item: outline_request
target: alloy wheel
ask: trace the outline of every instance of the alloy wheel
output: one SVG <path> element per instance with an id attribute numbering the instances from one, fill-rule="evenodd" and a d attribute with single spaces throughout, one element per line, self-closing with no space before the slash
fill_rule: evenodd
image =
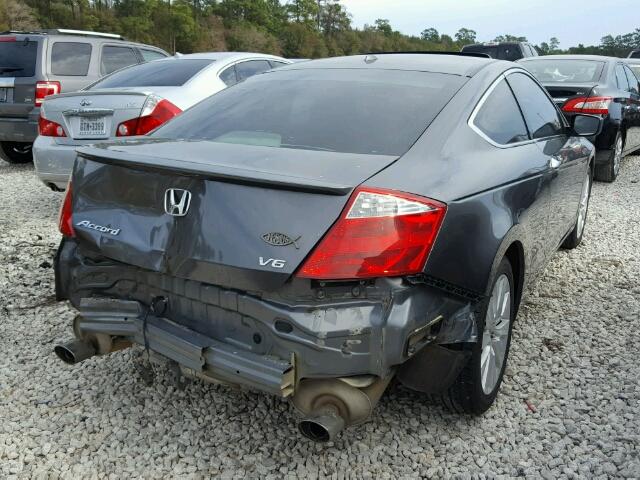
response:
<path id="1" fill-rule="evenodd" d="M 614 166 L 613 164 L 614 172 L 614 177 L 618 175 L 622 159 L 623 145 L 623 140 L 621 135 L 618 135 L 616 142 L 614 156 Z"/>
<path id="2" fill-rule="evenodd" d="M 481 384 L 484 393 L 488 395 L 495 389 L 505 360 L 511 321 L 511 286 L 508 276 L 502 273 L 495 282 L 487 310 L 482 340 L 482 347 L 480 367 L 481 371 Z"/>

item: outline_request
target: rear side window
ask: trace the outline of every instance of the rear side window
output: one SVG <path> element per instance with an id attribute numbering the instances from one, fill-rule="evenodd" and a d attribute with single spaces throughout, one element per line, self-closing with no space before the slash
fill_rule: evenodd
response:
<path id="1" fill-rule="evenodd" d="M 219 76 L 219 77 L 227 86 L 231 86 L 236 84 L 238 80 L 237 79 L 236 73 L 235 66 L 230 66 L 222 72 Z"/>
<path id="2" fill-rule="evenodd" d="M 212 60 L 206 59 L 172 59 L 141 64 L 117 72 L 95 83 L 90 89 L 104 88 L 125 87 L 156 86 L 182 86 L 196 74 L 205 67 L 212 63 Z"/>
<path id="3" fill-rule="evenodd" d="M 101 74 L 107 74 L 128 66 L 133 65 L 138 63 L 138 59 L 133 49 L 128 47 L 112 46 L 106 46 L 102 47 L 101 66 Z"/>
<path id="4" fill-rule="evenodd" d="M 616 80 L 618 88 L 625 91 L 629 91 L 629 85 L 623 66 L 620 64 L 616 64 L 615 70 Z"/>
<path id="5" fill-rule="evenodd" d="M 262 73 L 272 68 L 269 62 L 265 60 L 252 60 L 237 64 L 236 69 L 237 77 L 239 82 L 251 77 L 257 74 Z"/>
<path id="6" fill-rule="evenodd" d="M 639 93 L 639 84 L 638 79 L 634 73 L 629 67 L 625 66 L 625 70 L 630 87 L 630 91 L 637 94 Z"/>
<path id="7" fill-rule="evenodd" d="M 524 74 L 520 73 L 515 73 L 508 76 L 508 81 L 518 102 L 525 119 L 528 128 L 532 138 L 537 139 L 564 134 L 564 124 L 556 107 L 546 94 L 531 78 Z"/>
<path id="8" fill-rule="evenodd" d="M 287 63 L 278 61 L 270 60 L 269 63 L 270 63 L 272 68 L 276 68 L 281 67 L 287 65 Z"/>
<path id="9" fill-rule="evenodd" d="M 501 80 L 491 92 L 482 105 L 476 114 L 473 120 L 473 124 L 489 138 L 496 143 L 502 145 L 506 145 L 529 140 L 527 129 L 521 113 L 511 90 L 505 80 Z"/>
<path id="10" fill-rule="evenodd" d="M 640 50 L 636 51 L 633 51 L 630 56 L 629 58 L 640 58 Z"/>
<path id="11" fill-rule="evenodd" d="M 54 42 L 51 53 L 51 71 L 53 75 L 68 76 L 86 76 L 88 72 L 92 48 L 90 44 L 79 42 Z"/>
<path id="12" fill-rule="evenodd" d="M 0 45 L 0 77 L 33 77 L 35 74 L 35 70 L 38 47 L 38 43 L 34 41 L 18 41 L 13 37 L 3 36 Z"/>
<path id="13" fill-rule="evenodd" d="M 167 56 L 162 53 L 157 51 L 145 49 L 139 49 L 142 56 L 145 62 L 161 59 L 166 57 Z"/>
<path id="14" fill-rule="evenodd" d="M 411 71 L 350 69 L 304 70 L 289 70 L 277 69 L 270 73 L 259 75 L 206 99 L 158 129 L 151 136 L 175 139 L 202 139 L 218 142 L 281 148 L 378 155 L 402 155 L 411 147 L 451 98 L 466 81 L 464 77 L 443 74 Z"/>

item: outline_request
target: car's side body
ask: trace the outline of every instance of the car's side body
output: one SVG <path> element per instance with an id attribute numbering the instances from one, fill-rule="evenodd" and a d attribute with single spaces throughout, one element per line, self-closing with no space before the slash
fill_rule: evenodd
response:
<path id="1" fill-rule="evenodd" d="M 582 189 L 593 165 L 594 150 L 589 141 L 573 136 L 562 115 L 540 85 L 526 71 L 507 61 L 440 55 L 367 55 L 298 63 L 264 74 L 211 98 L 157 130 L 149 139 L 80 148 L 72 179 L 72 194 L 68 195 L 66 224 L 75 226 L 75 237 L 64 238 L 56 260 L 57 298 L 70 300 L 80 313 L 75 328 L 81 339 L 108 338 L 97 353 L 106 353 L 114 337 L 143 344 L 199 377 L 236 383 L 294 399 L 299 409 L 307 412 L 313 393 L 329 385 L 332 395 L 344 388 L 373 402 L 394 373 L 413 388 L 433 394 L 448 389 L 468 360 L 469 346 L 478 342 L 478 311 L 486 302 L 496 268 L 506 258 L 513 264 L 516 302 L 574 227 Z M 445 86 L 435 112 L 406 153 L 399 155 L 372 153 L 342 153 L 320 148 L 279 148 L 184 138 L 184 129 L 219 105 L 262 87 L 310 80 L 319 76 L 339 81 L 347 76 L 415 82 L 441 81 Z M 402 192 L 446 204 L 446 214 L 425 265 L 416 274 L 391 277 L 334 280 L 308 279 L 299 272 L 358 190 Z M 190 210 L 178 219 L 167 214 L 167 190 L 189 191 Z M 490 126 L 511 130 L 512 119 L 521 126 L 517 136 L 501 140 Z M 430 372 L 414 383 L 406 373 L 417 371 Z M 308 109 L 323 118 L 325 111 L 310 104 Z M 231 115 L 216 117 L 213 122 L 231 122 Z M 493 110 L 506 102 L 511 106 L 505 113 Z M 515 92 L 522 92 L 523 111 L 519 106 Z M 363 419 L 355 414 L 346 423 L 359 423 Z M 329 88 L 322 99 L 331 104 Z"/>
<path id="2" fill-rule="evenodd" d="M 577 82 L 569 80 L 555 81 L 550 77 L 543 77 L 539 74 L 538 80 L 547 88 L 556 103 L 568 118 L 582 111 L 569 106 L 577 100 L 599 98 L 608 99 L 609 104 L 601 113 L 597 110 L 585 110 L 585 113 L 597 113 L 603 118 L 603 128 L 601 133 L 592 140 L 597 149 L 596 161 L 598 166 L 605 165 L 609 162 L 616 147 L 617 134 L 621 134 L 624 142 L 622 155 L 626 155 L 640 148 L 640 88 L 637 78 L 623 59 L 589 55 L 556 55 L 528 59 L 524 59 L 519 62 L 523 67 L 533 70 L 539 65 L 553 65 L 557 68 L 572 62 L 590 63 L 598 66 L 594 76 L 586 81 Z"/>
<path id="3" fill-rule="evenodd" d="M 42 110 L 43 117 L 62 126 L 65 136 L 61 137 L 39 135 L 34 144 L 33 151 L 36 173 L 42 182 L 55 190 L 65 189 L 76 156 L 75 148 L 116 137 L 118 125 L 141 114 L 149 97 L 165 99 L 182 111 L 225 88 L 258 73 L 291 63 L 284 58 L 263 54 L 226 52 L 184 55 L 158 60 L 152 64 L 132 66 L 106 77 L 78 92 L 50 97 L 44 103 Z M 83 118 L 96 118 L 96 110 L 104 110 L 101 118 L 105 118 L 105 130 L 95 135 L 82 136 L 78 129 L 77 120 Z M 125 86 L 117 85 L 117 78 L 125 76 L 129 78 L 145 74 L 150 80 L 143 85 Z M 145 71 L 152 68 L 165 69 L 160 75 L 151 75 Z M 163 79 L 177 81 L 153 84 L 158 82 L 161 74 Z"/>
<path id="4" fill-rule="evenodd" d="M 169 54 L 159 48 L 134 42 L 127 41 L 116 35 L 68 30 L 54 30 L 31 32 L 10 32 L 0 35 L 0 54 L 3 62 L 12 65 L 18 63 L 20 70 L 0 73 L 0 89 L 7 91 L 0 97 L 0 124 L 0 142 L 13 142 L 29 144 L 35 140 L 38 130 L 39 106 L 36 101 L 36 84 L 53 84 L 52 91 L 71 92 L 76 91 L 94 82 L 104 75 L 126 66 L 145 62 L 153 59 L 167 57 Z M 3 53 L 6 49 L 6 59 Z"/>

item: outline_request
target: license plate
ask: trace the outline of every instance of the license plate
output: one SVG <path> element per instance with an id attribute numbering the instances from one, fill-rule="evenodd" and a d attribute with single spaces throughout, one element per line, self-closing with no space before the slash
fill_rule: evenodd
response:
<path id="1" fill-rule="evenodd" d="M 7 88 L 0 88 L 0 102 L 6 102 L 7 100 Z"/>
<path id="2" fill-rule="evenodd" d="M 89 137 L 98 136 L 106 136 L 106 121 L 105 117 L 95 117 L 93 118 L 81 118 L 79 125 L 79 136 L 85 136 Z"/>

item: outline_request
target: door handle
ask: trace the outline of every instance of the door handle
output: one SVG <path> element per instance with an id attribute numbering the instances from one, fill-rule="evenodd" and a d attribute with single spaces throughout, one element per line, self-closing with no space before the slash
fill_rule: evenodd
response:
<path id="1" fill-rule="evenodd" d="M 561 164 L 561 161 L 558 159 L 552 156 L 549 162 L 549 167 L 553 169 L 557 169 Z"/>

